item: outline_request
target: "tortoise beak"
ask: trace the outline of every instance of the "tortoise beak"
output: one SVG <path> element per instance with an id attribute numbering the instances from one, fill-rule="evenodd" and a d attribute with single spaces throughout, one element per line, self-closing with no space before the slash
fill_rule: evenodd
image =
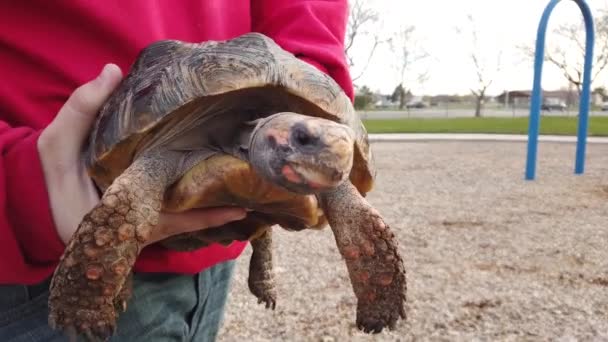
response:
<path id="1" fill-rule="evenodd" d="M 294 183 L 299 183 L 308 186 L 314 190 L 321 190 L 333 188 L 339 185 L 344 179 L 345 173 L 338 170 L 329 168 L 322 164 L 310 164 L 300 161 L 288 160 L 294 158 L 289 158 L 282 170 L 282 174 L 290 181 Z"/>

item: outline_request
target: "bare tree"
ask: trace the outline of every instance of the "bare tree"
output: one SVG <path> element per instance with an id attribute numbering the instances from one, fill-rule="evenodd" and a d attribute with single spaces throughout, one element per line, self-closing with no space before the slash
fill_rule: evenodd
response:
<path id="1" fill-rule="evenodd" d="M 378 34 L 379 30 L 377 26 L 379 19 L 379 14 L 375 9 L 371 8 L 365 0 L 351 0 L 349 7 L 349 18 L 347 26 L 347 30 L 345 40 L 345 53 L 350 67 L 353 68 L 355 64 L 353 53 L 353 46 L 364 37 L 371 35 L 372 45 L 368 52 L 365 62 L 363 62 L 360 73 L 352 78 L 354 82 L 361 77 L 365 72 L 370 63 L 375 52 L 378 46 L 383 43 Z"/>
<path id="2" fill-rule="evenodd" d="M 547 45 L 545 52 L 544 60 L 558 68 L 568 83 L 570 85 L 577 90 L 579 97 L 582 90 L 585 50 L 585 32 L 584 21 L 574 24 L 562 24 L 552 31 L 554 37 L 547 37 Z M 592 74 L 591 77 L 591 85 L 597 80 L 597 76 L 608 66 L 608 13 L 604 10 L 595 20 L 595 42 Z M 533 59 L 535 55 L 535 47 L 528 45 L 520 46 L 520 48 L 529 58 Z"/>
<path id="3" fill-rule="evenodd" d="M 402 109 L 405 105 L 405 96 L 407 93 L 406 83 L 410 77 L 414 65 L 420 61 L 430 56 L 416 41 L 414 36 L 415 26 L 407 25 L 401 28 L 389 41 L 391 51 L 395 54 L 396 58 L 395 66 L 399 77 L 399 83 L 398 88 L 402 90 L 398 92 L 399 102 L 399 108 Z M 422 83 L 428 79 L 428 72 L 426 70 L 414 76 L 416 83 Z"/>
<path id="4" fill-rule="evenodd" d="M 469 55 L 473 64 L 476 75 L 477 83 L 476 87 L 469 89 L 475 98 L 475 117 L 481 117 L 484 103 L 485 103 L 487 91 L 491 85 L 496 74 L 500 71 L 502 51 L 497 51 L 496 60 L 494 61 L 489 61 L 483 56 L 479 47 L 479 40 L 478 31 L 473 16 L 469 14 L 467 18 L 472 39 L 472 49 L 470 55 Z M 463 34 L 465 30 L 461 28 L 455 28 L 458 33 Z"/>

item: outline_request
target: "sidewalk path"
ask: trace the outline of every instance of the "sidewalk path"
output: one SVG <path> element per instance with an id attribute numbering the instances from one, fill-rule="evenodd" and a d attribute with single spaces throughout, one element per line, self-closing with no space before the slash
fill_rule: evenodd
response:
<path id="1" fill-rule="evenodd" d="M 527 142 L 529 135 L 499 134 L 454 134 L 432 133 L 388 133 L 386 134 L 369 134 L 369 138 L 371 142 L 379 142 L 386 141 L 390 142 L 409 141 L 448 141 L 452 140 L 457 141 L 498 141 Z M 539 135 L 539 142 L 553 142 L 576 143 L 576 136 Z M 597 143 L 608 144 L 608 137 L 589 137 L 586 138 L 588 143 Z"/>

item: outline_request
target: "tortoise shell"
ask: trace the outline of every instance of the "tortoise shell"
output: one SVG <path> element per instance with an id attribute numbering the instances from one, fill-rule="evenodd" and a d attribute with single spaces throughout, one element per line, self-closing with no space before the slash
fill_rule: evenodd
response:
<path id="1" fill-rule="evenodd" d="M 375 173 L 366 131 L 347 96 L 333 79 L 279 47 L 273 40 L 259 33 L 250 33 L 225 41 L 212 41 L 196 44 L 172 40 L 165 40 L 154 43 L 142 50 L 128 74 L 102 108 L 92 131 L 84 157 L 91 177 L 103 191 L 131 164 L 136 156 L 155 142 L 173 139 L 189 126 L 182 119 L 200 107 L 212 108 L 219 105 L 229 103 L 231 112 L 238 112 L 242 121 L 252 120 L 279 112 L 287 111 L 324 118 L 347 125 L 352 128 L 356 135 L 354 162 L 349 179 L 363 195 L 371 190 Z M 227 111 L 204 111 L 201 118 L 222 125 L 222 117 Z"/>

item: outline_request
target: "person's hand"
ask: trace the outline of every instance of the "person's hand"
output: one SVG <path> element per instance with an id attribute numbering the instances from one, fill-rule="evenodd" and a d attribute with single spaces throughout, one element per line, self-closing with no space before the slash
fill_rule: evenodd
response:
<path id="1" fill-rule="evenodd" d="M 78 227 L 81 220 L 100 200 L 96 189 L 86 170 L 81 158 L 81 152 L 100 108 L 122 79 L 120 68 L 113 64 L 107 64 L 97 78 L 77 88 L 62 107 L 55 118 L 41 133 L 37 145 L 47 187 L 52 214 L 58 234 L 62 241 L 67 244 Z M 178 214 L 161 213 L 159 223 L 147 244 L 153 243 L 177 234 L 221 225 L 228 222 L 244 218 L 247 212 L 241 208 L 215 208 L 194 210 Z"/>

